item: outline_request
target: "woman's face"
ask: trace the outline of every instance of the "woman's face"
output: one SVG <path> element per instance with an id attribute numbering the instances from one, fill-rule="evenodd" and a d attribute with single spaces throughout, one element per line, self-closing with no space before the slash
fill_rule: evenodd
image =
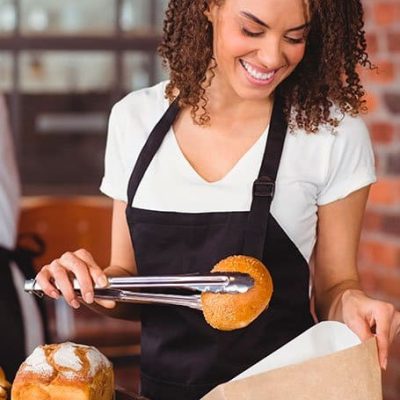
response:
<path id="1" fill-rule="evenodd" d="M 304 0 L 225 0 L 221 6 L 211 5 L 207 15 L 213 26 L 214 38 L 213 49 L 215 58 L 217 62 L 216 77 L 220 89 L 231 95 L 235 94 L 241 98 L 249 100 L 265 99 L 271 95 L 278 85 L 292 73 L 304 56 L 307 31 L 309 21 L 307 8 Z"/>

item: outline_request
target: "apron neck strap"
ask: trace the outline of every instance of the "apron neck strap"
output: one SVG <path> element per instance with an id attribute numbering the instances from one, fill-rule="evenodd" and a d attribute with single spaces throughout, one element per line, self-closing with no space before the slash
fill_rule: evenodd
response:
<path id="1" fill-rule="evenodd" d="M 128 190 L 128 206 L 131 206 L 138 187 L 148 167 L 166 135 L 173 123 L 179 111 L 178 98 L 176 98 L 169 107 L 150 134 L 148 139 L 140 153 L 129 181 Z"/>
<path id="2" fill-rule="evenodd" d="M 243 254 L 252 256 L 262 260 L 264 251 L 270 209 L 275 189 L 275 183 L 278 171 L 288 125 L 284 113 L 284 100 L 278 95 L 275 96 L 270 126 L 268 134 L 266 146 L 260 170 L 258 177 L 253 186 L 253 198 L 246 229 L 246 233 Z M 128 206 L 131 206 L 138 187 L 148 167 L 166 135 L 173 123 L 180 109 L 178 103 L 179 99 L 177 98 L 171 104 L 165 113 L 150 134 L 146 143 L 140 153 L 129 181 L 128 190 Z"/>
<path id="3" fill-rule="evenodd" d="M 257 179 L 253 185 L 253 198 L 246 229 L 244 248 L 244 254 L 258 259 L 263 260 L 270 209 L 275 190 L 275 183 L 279 167 L 288 125 L 284 112 L 284 101 L 282 97 L 276 95 L 273 108 L 270 126 L 268 134 L 266 146 L 259 174 Z"/>

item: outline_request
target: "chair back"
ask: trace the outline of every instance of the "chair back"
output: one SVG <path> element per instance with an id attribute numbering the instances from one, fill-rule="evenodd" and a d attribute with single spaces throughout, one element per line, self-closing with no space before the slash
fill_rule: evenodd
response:
<path id="1" fill-rule="evenodd" d="M 100 266 L 105 267 L 109 264 L 111 243 L 112 200 L 100 197 L 88 197 L 82 196 L 66 197 L 41 196 L 23 198 L 19 224 L 19 234 L 35 233 L 44 241 L 46 247 L 44 253 L 38 257 L 35 264 L 38 270 L 67 251 L 73 251 L 83 248 L 89 251 Z"/>

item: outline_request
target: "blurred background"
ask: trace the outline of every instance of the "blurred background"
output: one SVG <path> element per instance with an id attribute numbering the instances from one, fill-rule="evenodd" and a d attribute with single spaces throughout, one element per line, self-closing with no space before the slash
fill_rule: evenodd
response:
<path id="1" fill-rule="evenodd" d="M 110 244 L 111 201 L 100 195 L 98 188 L 102 177 L 108 118 L 112 105 L 129 92 L 154 84 L 166 78 L 156 51 L 161 36 L 166 0 L 0 0 L 0 91 L 5 97 L 9 113 L 9 123 L 13 137 L 22 189 L 21 210 L 18 230 L 25 237 L 36 233 L 45 243 L 45 252 L 33 260 L 37 270 L 67 250 L 86 248 L 94 254 L 100 265 L 106 266 L 109 262 Z M 47 340 L 51 342 L 71 341 L 95 345 L 114 362 L 117 383 L 127 389 L 137 392 L 140 325 L 136 322 L 121 321 L 100 316 L 83 307 L 75 313 L 61 300 L 55 302 L 45 300 Z M 25 323 L 25 333 L 29 338 L 38 327 Z M 31 247 L 31 241 L 18 245 Z M 34 349 L 26 345 L 27 355 Z"/>
<path id="2" fill-rule="evenodd" d="M 108 116 L 112 105 L 128 92 L 156 83 L 167 76 L 156 53 L 162 30 L 163 13 L 168 0 L 0 0 L 0 91 L 4 93 L 8 107 L 22 185 L 20 232 L 35 232 L 45 239 L 47 246 L 45 253 L 35 261 L 38 267 L 67 250 L 84 246 L 98 255 L 101 264 L 107 265 L 109 252 L 110 201 L 99 196 L 98 188 L 102 175 Z M 372 188 L 364 226 L 360 251 L 361 278 L 366 291 L 373 296 L 393 302 L 400 310 L 400 0 L 363 0 L 366 13 L 366 28 L 370 57 L 379 70 L 361 72 L 366 86 L 369 111 L 364 117 L 370 129 L 374 145 L 379 181 Z M 113 360 L 117 368 L 117 383 L 133 390 L 137 389 L 140 326 L 136 323 L 101 318 L 84 310 L 73 313 L 60 300 L 47 306 L 50 324 L 50 337 L 53 341 L 72 340 L 97 345 Z M 400 396 L 400 339 L 393 346 L 388 369 L 384 376 L 385 400 L 398 400 Z"/>
<path id="3" fill-rule="evenodd" d="M 150 85 L 163 79 L 164 75 L 155 52 L 162 28 L 163 14 L 167 1 L 161 0 L 70 0 L 65 2 L 48 0 L 0 0 L 0 90 L 6 93 L 10 108 L 24 194 L 98 194 L 98 187 L 103 168 L 103 159 L 108 116 L 112 104 L 130 91 Z"/>
<path id="4" fill-rule="evenodd" d="M 369 127 L 373 142 L 376 157 L 378 180 L 371 190 L 362 237 L 359 262 L 362 281 L 365 289 L 371 296 L 392 302 L 400 311 L 400 0 L 363 0 L 366 14 L 366 30 L 368 42 L 368 50 L 372 61 L 379 69 L 375 71 L 365 71 L 362 75 L 367 91 L 367 99 L 369 111 L 364 117 Z M 384 375 L 384 400 L 400 400 L 400 341 L 398 337 L 392 348 L 387 371 Z"/>

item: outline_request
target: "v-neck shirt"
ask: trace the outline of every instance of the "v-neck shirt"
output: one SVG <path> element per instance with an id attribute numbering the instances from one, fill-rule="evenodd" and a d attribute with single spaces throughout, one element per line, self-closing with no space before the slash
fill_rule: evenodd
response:
<path id="1" fill-rule="evenodd" d="M 259 151 L 260 146 L 265 147 L 269 126 L 269 124 L 260 136 L 256 141 L 239 159 L 224 176 L 216 181 L 208 181 L 197 172 L 185 155 L 180 146 L 173 127 L 171 127 L 165 140 L 174 142 L 170 144 L 171 152 L 176 151 L 176 156 L 184 169 L 190 174 L 194 174 L 194 179 L 198 178 L 199 181 L 205 184 L 214 185 L 222 184 L 226 180 L 234 179 L 237 173 L 236 171 L 249 166 L 253 153 Z"/>
<path id="2" fill-rule="evenodd" d="M 287 134 L 277 178 L 275 194 L 271 207 L 271 213 L 298 248 L 306 260 L 310 260 L 316 239 L 317 217 L 318 207 L 343 198 L 376 180 L 373 151 L 368 131 L 361 118 L 344 115 L 334 133 L 328 126 L 321 126 L 317 134 L 309 134 L 299 129 Z M 171 127 L 145 173 L 131 206 L 148 210 L 187 213 L 197 213 L 235 211 L 249 211 L 251 204 L 253 183 L 259 172 L 268 134 L 268 128 L 224 177 L 216 182 L 208 182 L 197 173 L 182 152 Z M 105 160 L 105 172 L 100 189 L 104 193 L 114 199 L 127 201 L 127 190 L 129 178 L 138 156 L 150 133 L 169 105 L 164 95 L 167 82 L 165 81 L 151 87 L 130 93 L 113 107 L 110 117 Z"/>

